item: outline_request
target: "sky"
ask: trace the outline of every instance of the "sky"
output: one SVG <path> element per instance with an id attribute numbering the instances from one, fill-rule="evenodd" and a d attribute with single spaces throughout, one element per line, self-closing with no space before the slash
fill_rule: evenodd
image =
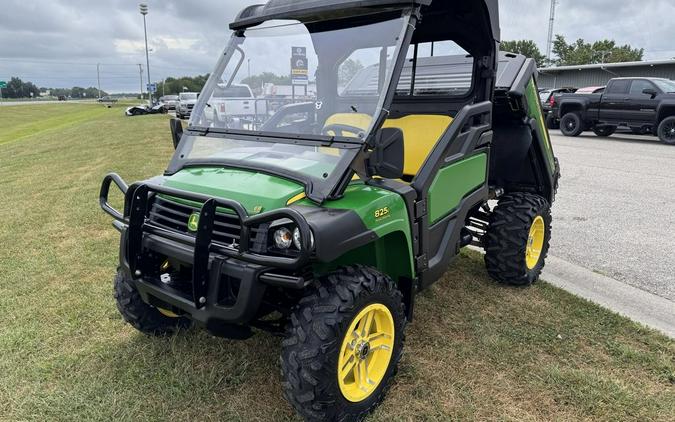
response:
<path id="1" fill-rule="evenodd" d="M 138 64 L 143 63 L 143 84 L 147 79 L 143 33 L 143 19 L 138 10 L 138 0 L 2 0 L 0 16 L 0 81 L 16 76 L 42 87 L 97 86 L 97 63 L 100 70 L 101 88 L 108 92 L 139 92 L 141 83 Z M 147 17 L 151 77 L 154 82 L 167 77 L 210 73 L 230 34 L 228 24 L 244 6 L 262 2 L 251 0 L 201 0 L 197 1 L 147 0 L 150 11 Z M 615 39 L 620 44 L 628 43 L 646 50 L 645 59 L 667 59 L 675 57 L 673 29 L 666 17 L 675 16 L 675 0 L 558 0 L 555 33 L 565 35 L 569 42 L 581 37 L 589 41 L 605 38 Z M 502 39 L 533 39 L 545 53 L 550 6 L 550 0 L 500 0 Z M 288 53 L 279 53 L 279 60 L 288 60 Z"/>

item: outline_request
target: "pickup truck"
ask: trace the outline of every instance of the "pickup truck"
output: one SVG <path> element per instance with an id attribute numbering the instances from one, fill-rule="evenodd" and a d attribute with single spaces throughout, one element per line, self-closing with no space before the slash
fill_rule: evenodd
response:
<path id="1" fill-rule="evenodd" d="M 642 129 L 658 136 L 661 141 L 670 145 L 675 145 L 675 82 L 667 79 L 653 78 L 617 78 L 610 80 L 604 92 L 595 94 L 565 94 L 556 98 L 563 136 L 577 136 L 586 130 L 591 130 L 598 136 L 611 136 L 619 126 L 627 126 L 634 130 Z"/>
<path id="2" fill-rule="evenodd" d="M 215 90 L 209 102 L 209 107 L 206 108 L 205 113 L 208 120 L 224 122 L 228 119 L 244 119 L 255 120 L 265 118 L 267 111 L 267 102 L 263 100 L 257 100 L 251 89 L 248 85 L 238 84 L 234 84 L 227 86 L 220 84 Z"/>

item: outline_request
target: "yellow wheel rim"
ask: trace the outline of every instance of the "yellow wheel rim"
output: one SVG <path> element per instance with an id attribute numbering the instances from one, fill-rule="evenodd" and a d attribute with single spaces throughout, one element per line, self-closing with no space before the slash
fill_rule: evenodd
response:
<path id="1" fill-rule="evenodd" d="M 345 398 L 351 402 L 360 402 L 366 399 L 378 388 L 386 373 L 393 353 L 395 329 L 393 317 L 388 308 L 381 304 L 372 304 L 363 309 L 353 320 L 346 332 L 340 351 L 337 372 L 340 390 Z"/>
<path id="2" fill-rule="evenodd" d="M 543 217 L 537 215 L 530 229 L 526 249 L 526 264 L 528 269 L 531 270 L 535 268 L 539 262 L 541 256 L 544 243 L 545 231 L 545 223 Z"/>

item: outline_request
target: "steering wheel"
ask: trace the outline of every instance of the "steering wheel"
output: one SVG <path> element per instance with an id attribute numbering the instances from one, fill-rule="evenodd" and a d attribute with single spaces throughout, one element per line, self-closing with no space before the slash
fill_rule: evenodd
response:
<path id="1" fill-rule="evenodd" d="M 354 126 L 343 124 L 331 124 L 326 126 L 322 130 L 322 134 L 328 136 L 333 136 L 329 132 L 335 133 L 335 136 L 345 137 L 345 132 L 351 133 L 355 135 L 359 138 L 362 138 L 365 133 L 363 129 Z"/>

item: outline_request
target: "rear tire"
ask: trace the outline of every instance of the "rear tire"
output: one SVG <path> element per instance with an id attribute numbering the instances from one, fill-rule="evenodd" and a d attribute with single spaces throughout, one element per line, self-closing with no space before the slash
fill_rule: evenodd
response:
<path id="1" fill-rule="evenodd" d="M 170 335 L 181 329 L 188 329 L 191 325 L 191 321 L 183 317 L 172 318 L 163 314 L 156 308 L 145 303 L 136 289 L 122 271 L 119 270 L 114 280 L 114 295 L 118 309 L 125 321 L 144 334 L 157 336 Z"/>
<path id="2" fill-rule="evenodd" d="M 551 235 L 551 225 L 552 219 L 550 205 L 547 200 L 540 196 L 527 193 L 513 193 L 502 196 L 491 216 L 485 243 L 485 262 L 488 273 L 495 280 L 500 283 L 519 286 L 529 286 L 537 281 L 544 267 Z"/>
<path id="3" fill-rule="evenodd" d="M 663 120 L 658 126 L 657 135 L 662 142 L 668 145 L 675 145 L 675 116 L 671 116 Z"/>
<path id="4" fill-rule="evenodd" d="M 579 136 L 584 130 L 582 119 L 578 113 L 572 112 L 573 113 L 568 113 L 563 116 L 560 122 L 560 128 L 564 136 L 573 137 Z"/>
<path id="5" fill-rule="evenodd" d="M 593 128 L 593 132 L 599 137 L 608 137 L 612 135 L 616 132 L 617 128 L 616 126 L 596 126 Z"/>
<path id="6" fill-rule="evenodd" d="M 286 337 L 282 344 L 281 363 L 282 384 L 285 397 L 306 421 L 360 421 L 373 410 L 383 399 L 395 374 L 402 354 L 406 321 L 402 295 L 391 278 L 371 268 L 360 266 L 353 266 L 340 269 L 316 282 L 313 287 L 293 311 Z M 340 368 L 344 373 L 339 376 Z"/>

